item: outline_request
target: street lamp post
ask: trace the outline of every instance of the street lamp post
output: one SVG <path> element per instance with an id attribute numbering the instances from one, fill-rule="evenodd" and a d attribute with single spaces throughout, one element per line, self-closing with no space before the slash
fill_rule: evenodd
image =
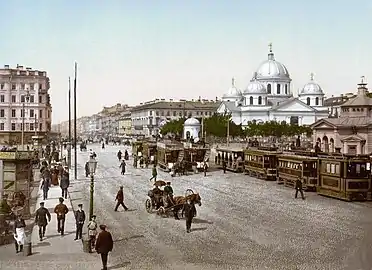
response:
<path id="1" fill-rule="evenodd" d="M 25 111 L 25 101 L 28 102 L 29 102 L 30 96 L 28 88 L 26 91 L 26 94 L 22 102 L 22 127 L 21 132 L 22 130 L 21 139 L 22 149 L 24 152 L 24 133 Z"/>
<path id="2" fill-rule="evenodd" d="M 91 179 L 90 188 L 90 202 L 89 215 L 89 219 L 90 221 L 93 215 L 94 195 L 94 175 L 97 167 L 97 163 L 96 159 L 92 156 L 90 156 L 90 158 L 88 162 Z"/>

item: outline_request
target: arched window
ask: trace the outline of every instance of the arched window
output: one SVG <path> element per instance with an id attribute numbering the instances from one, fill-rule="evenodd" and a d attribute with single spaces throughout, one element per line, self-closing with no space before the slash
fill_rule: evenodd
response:
<path id="1" fill-rule="evenodd" d="M 277 94 L 280 94 L 280 90 L 281 90 L 280 84 L 277 84 Z"/>
<path id="2" fill-rule="evenodd" d="M 271 94 L 271 84 L 268 84 L 267 86 L 267 90 L 268 94 Z"/>
<path id="3" fill-rule="evenodd" d="M 319 105 L 319 97 L 316 97 L 315 101 L 315 105 Z"/>
<path id="4" fill-rule="evenodd" d="M 307 105 L 310 105 L 310 97 L 307 97 Z"/>
<path id="5" fill-rule="evenodd" d="M 190 139 L 191 136 L 190 131 L 187 131 L 186 134 L 186 139 Z"/>
<path id="6" fill-rule="evenodd" d="M 288 94 L 288 86 L 289 85 L 285 84 L 285 94 Z"/>
<path id="7" fill-rule="evenodd" d="M 253 105 L 253 97 L 251 95 L 250 100 L 250 105 Z"/>
<path id="8" fill-rule="evenodd" d="M 258 98 L 258 104 L 261 105 L 262 105 L 262 97 L 260 95 Z"/>

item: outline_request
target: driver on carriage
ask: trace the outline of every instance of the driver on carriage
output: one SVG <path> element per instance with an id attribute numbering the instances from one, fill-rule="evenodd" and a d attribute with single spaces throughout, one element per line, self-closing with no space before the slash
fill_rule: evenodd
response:
<path id="1" fill-rule="evenodd" d="M 171 182 L 167 182 L 166 184 L 167 184 L 164 188 L 164 194 L 172 204 L 174 204 L 173 197 L 173 190 L 171 186 Z"/>
<path id="2" fill-rule="evenodd" d="M 157 210 L 160 207 L 159 202 L 159 198 L 160 198 L 162 194 L 162 190 L 156 185 L 153 189 L 152 191 L 153 195 L 152 197 L 153 205 L 155 205 Z"/>

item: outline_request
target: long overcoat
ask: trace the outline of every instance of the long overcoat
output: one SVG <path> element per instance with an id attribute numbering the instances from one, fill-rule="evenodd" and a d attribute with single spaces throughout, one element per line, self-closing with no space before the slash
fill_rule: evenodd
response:
<path id="1" fill-rule="evenodd" d="M 39 226 L 46 226 L 48 224 L 48 220 L 52 219 L 51 218 L 51 216 L 47 208 L 41 207 L 36 211 L 35 219 L 35 223 Z"/>
<path id="2" fill-rule="evenodd" d="M 97 253 L 103 254 L 107 254 L 112 251 L 113 247 L 113 241 L 111 233 L 110 233 L 106 231 L 101 231 L 98 235 L 96 243 L 96 249 Z"/>

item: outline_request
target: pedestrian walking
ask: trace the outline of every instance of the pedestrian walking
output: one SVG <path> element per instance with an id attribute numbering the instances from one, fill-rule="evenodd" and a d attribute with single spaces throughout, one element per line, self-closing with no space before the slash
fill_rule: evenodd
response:
<path id="1" fill-rule="evenodd" d="M 112 251 L 113 247 L 113 239 L 111 233 L 106 230 L 106 226 L 104 225 L 100 225 L 101 232 L 98 235 L 95 248 L 96 248 L 97 253 L 101 255 L 101 259 L 103 267 L 102 270 L 107 270 L 108 254 Z"/>
<path id="2" fill-rule="evenodd" d="M 14 222 L 14 233 L 15 245 L 16 253 L 21 252 L 23 251 L 23 247 L 25 242 L 26 236 L 25 231 L 26 223 L 25 225 L 25 220 L 22 218 L 21 214 L 18 214 Z"/>
<path id="3" fill-rule="evenodd" d="M 95 246 L 97 231 L 97 226 L 96 217 L 97 216 L 93 215 L 87 226 L 88 228 L 88 233 L 90 241 L 91 247 L 94 251 Z"/>
<path id="4" fill-rule="evenodd" d="M 152 169 L 152 176 L 149 180 L 149 181 L 154 180 L 154 183 L 157 179 L 157 172 L 156 165 L 155 163 Z"/>
<path id="5" fill-rule="evenodd" d="M 86 162 L 85 165 L 85 173 L 86 177 L 88 177 L 90 173 L 89 164 L 89 162 Z M 91 156 L 93 156 L 92 154 Z"/>
<path id="6" fill-rule="evenodd" d="M 39 228 L 39 240 L 42 241 L 46 231 L 47 224 L 51 221 L 51 217 L 50 213 L 48 209 L 44 207 L 44 202 L 41 202 L 40 204 L 40 208 L 36 211 L 35 218 L 35 224 L 37 224 Z"/>
<path id="7" fill-rule="evenodd" d="M 47 200 L 48 196 L 49 186 L 50 188 L 50 183 L 49 179 L 45 178 L 44 178 L 41 185 L 41 189 L 43 190 L 43 200 Z"/>
<path id="8" fill-rule="evenodd" d="M 222 160 L 222 164 L 224 175 L 226 173 L 226 169 L 227 165 L 225 160 Z"/>
<path id="9" fill-rule="evenodd" d="M 74 240 L 77 240 L 82 239 L 82 233 L 84 224 L 86 217 L 84 210 L 82 209 L 83 205 L 82 204 L 78 204 L 78 209 L 75 213 L 76 227 L 76 236 Z"/>
<path id="10" fill-rule="evenodd" d="M 121 175 L 124 175 L 126 171 L 126 165 L 125 160 L 122 160 L 121 164 L 120 164 L 119 168 L 121 168 Z"/>
<path id="11" fill-rule="evenodd" d="M 120 149 L 117 154 L 117 157 L 119 161 L 120 161 L 122 157 L 122 153 Z"/>
<path id="12" fill-rule="evenodd" d="M 295 198 L 297 198 L 298 192 L 300 192 L 302 199 L 305 200 L 304 194 L 303 191 L 303 187 L 301 179 L 298 177 L 295 184 L 296 193 L 295 194 Z"/>
<path id="13" fill-rule="evenodd" d="M 186 220 L 186 232 L 189 233 L 191 232 L 191 228 L 192 220 L 196 213 L 196 209 L 194 204 L 188 199 L 186 203 L 187 204 L 184 204 L 182 211 L 182 215 L 184 215 Z"/>
<path id="14" fill-rule="evenodd" d="M 115 209 L 115 211 L 117 211 L 119 206 L 121 205 L 125 210 L 126 211 L 128 211 L 128 209 L 126 205 L 124 203 L 124 199 L 123 186 L 120 186 L 120 188 L 116 196 L 116 199 L 115 200 L 117 201 Z"/>
<path id="15" fill-rule="evenodd" d="M 66 165 L 65 168 L 63 172 L 62 173 L 60 184 L 60 186 L 62 193 L 62 198 L 68 199 L 67 198 L 67 193 L 70 182 L 69 179 L 69 175 L 68 168 Z"/>
<path id="16" fill-rule="evenodd" d="M 125 150 L 124 154 L 124 158 L 125 160 L 129 160 L 129 155 L 127 150 Z"/>
<path id="17" fill-rule="evenodd" d="M 207 175 L 208 165 L 206 161 L 204 161 L 203 165 L 204 177 L 208 176 Z"/>
<path id="18" fill-rule="evenodd" d="M 59 234 L 60 232 L 62 237 L 64 234 L 64 227 L 66 215 L 69 211 L 67 206 L 64 203 L 63 205 L 64 199 L 62 198 L 63 197 L 59 198 L 59 204 L 56 205 L 54 209 L 54 213 L 56 213 L 57 217 L 57 230 Z"/>

